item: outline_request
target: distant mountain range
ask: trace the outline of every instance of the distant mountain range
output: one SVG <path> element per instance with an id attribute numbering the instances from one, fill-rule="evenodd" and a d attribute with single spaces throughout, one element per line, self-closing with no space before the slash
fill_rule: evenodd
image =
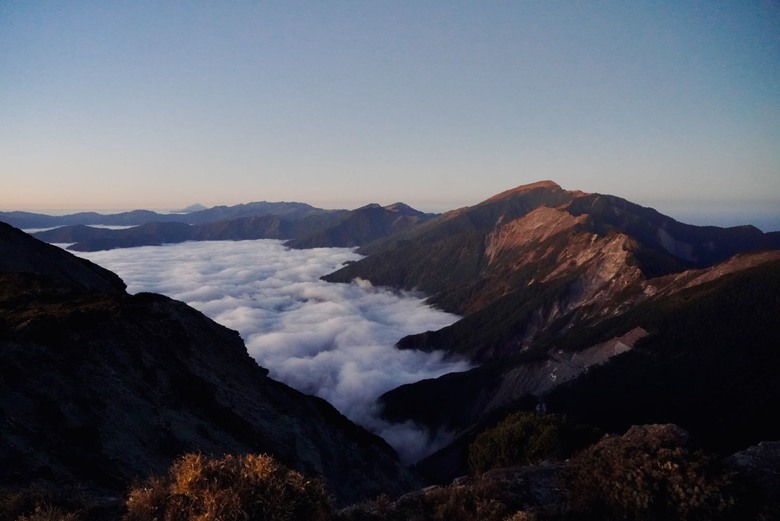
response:
<path id="1" fill-rule="evenodd" d="M 186 214 L 164 215 L 140 210 L 121 214 L 105 215 L 88 213 L 59 217 L 20 213 L 0 214 L 0 219 L 16 226 L 32 228 L 55 226 L 59 227 L 33 234 L 39 239 L 52 243 L 67 243 L 73 251 L 91 251 L 198 240 L 228 240 L 273 239 L 285 240 L 288 246 L 296 248 L 327 247 L 350 247 L 359 246 L 399 232 L 431 219 L 434 214 L 426 214 L 401 203 L 383 207 L 377 204 L 371 204 L 355 210 L 322 210 L 300 203 L 267 203 L 263 202 L 229 207 L 216 207 Z M 133 225 L 126 229 L 112 229 L 93 227 L 97 225 Z"/>
<path id="2" fill-rule="evenodd" d="M 83 212 L 60 216 L 55 216 L 35 213 L 15 211 L 11 212 L 0 212 L 0 220 L 21 229 L 49 228 L 70 225 L 94 225 L 133 226 L 150 223 L 177 222 L 192 224 L 229 220 L 252 216 L 274 215 L 292 218 L 299 218 L 328 211 L 316 208 L 304 203 L 290 202 L 267 202 L 263 201 L 231 206 L 216 206 L 211 208 L 197 210 L 202 206 L 194 205 L 177 213 L 159 213 L 147 210 L 137 210 L 112 214 L 102 214 L 94 212 Z"/>

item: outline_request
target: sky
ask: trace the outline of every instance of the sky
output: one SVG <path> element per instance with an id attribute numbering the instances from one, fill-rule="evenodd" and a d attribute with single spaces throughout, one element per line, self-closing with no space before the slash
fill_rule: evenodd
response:
<path id="1" fill-rule="evenodd" d="M 412 463 L 449 440 L 446 432 L 432 433 L 412 423 L 390 424 L 379 418 L 376 400 L 381 394 L 400 385 L 470 368 L 466 361 L 443 360 L 441 354 L 397 349 L 393 346 L 402 336 L 443 328 L 461 317 L 432 308 L 414 294 L 373 287 L 366 280 L 344 285 L 324 282 L 320 277 L 335 270 L 345 262 L 357 260 L 360 256 L 346 248 L 287 249 L 279 241 L 260 240 L 256 241 L 205 241 L 94 252 L 73 252 L 115 272 L 124 280 L 130 293 L 146 291 L 164 294 L 187 303 L 223 325 L 239 331 L 249 352 L 261 366 L 268 368 L 270 376 L 302 391 L 326 399 L 348 417 L 383 437 L 398 450 L 405 462 Z"/>
<path id="2" fill-rule="evenodd" d="M 673 214 L 777 215 L 780 207 L 780 0 L 636 1 L 306 1 L 0 1 L 0 210 L 175 209 L 198 203 L 208 206 L 259 201 L 301 201 L 325 208 L 355 208 L 374 201 L 386 205 L 400 200 L 424 211 L 440 211 L 473 204 L 514 186 L 549 178 L 567 189 L 608 193 Z"/>

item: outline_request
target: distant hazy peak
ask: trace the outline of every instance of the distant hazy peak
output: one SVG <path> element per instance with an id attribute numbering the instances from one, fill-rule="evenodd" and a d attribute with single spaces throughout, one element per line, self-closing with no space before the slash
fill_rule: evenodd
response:
<path id="1" fill-rule="evenodd" d="M 174 213 L 190 213 L 205 210 L 207 209 L 207 207 L 199 203 L 195 203 Z"/>

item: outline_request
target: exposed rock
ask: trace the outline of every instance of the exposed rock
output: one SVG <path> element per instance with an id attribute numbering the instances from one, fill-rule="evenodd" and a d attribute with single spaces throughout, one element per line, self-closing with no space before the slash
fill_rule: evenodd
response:
<path id="1" fill-rule="evenodd" d="M 759 519 L 768 520 L 780 518 L 780 441 L 764 441 L 748 448 L 733 455 L 726 460 L 728 464 L 733 465 L 757 487 L 761 495 L 759 500 L 763 505 Z"/>
<path id="2" fill-rule="evenodd" d="M 683 447 L 688 443 L 689 437 L 689 433 L 675 424 L 651 424 L 649 425 L 635 425 L 630 427 L 628 431 L 622 436 L 624 440 L 643 445 L 670 447 Z"/>

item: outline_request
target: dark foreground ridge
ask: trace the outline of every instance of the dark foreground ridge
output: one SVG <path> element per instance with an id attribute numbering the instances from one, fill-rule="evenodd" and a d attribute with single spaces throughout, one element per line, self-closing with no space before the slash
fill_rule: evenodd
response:
<path id="1" fill-rule="evenodd" d="M 0 487 L 27 487 L 36 483 L 57 486 L 85 486 L 99 494 L 123 497 L 133 480 L 164 472 L 176 457 L 192 451 L 217 456 L 224 454 L 268 453 L 284 464 L 312 476 L 321 475 L 342 505 L 383 492 L 398 495 L 418 485 L 417 479 L 400 465 L 394 452 L 383 440 L 354 425 L 323 400 L 305 395 L 271 379 L 248 354 L 239 334 L 219 325 L 183 303 L 156 294 L 127 295 L 119 278 L 103 269 L 0 223 L 0 470 Z"/>

